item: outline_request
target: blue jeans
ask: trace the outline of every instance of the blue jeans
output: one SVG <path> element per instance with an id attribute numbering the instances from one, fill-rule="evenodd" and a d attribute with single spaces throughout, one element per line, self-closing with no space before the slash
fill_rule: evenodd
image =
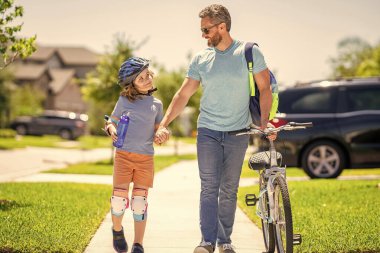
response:
<path id="1" fill-rule="evenodd" d="M 201 182 L 200 205 L 200 227 L 203 241 L 219 245 L 232 242 L 230 238 L 232 232 L 234 221 L 236 208 L 237 194 L 241 170 L 248 144 L 249 139 L 248 135 L 238 136 L 230 135 L 226 132 L 216 131 L 205 128 L 198 128 L 197 149 L 199 172 Z"/>

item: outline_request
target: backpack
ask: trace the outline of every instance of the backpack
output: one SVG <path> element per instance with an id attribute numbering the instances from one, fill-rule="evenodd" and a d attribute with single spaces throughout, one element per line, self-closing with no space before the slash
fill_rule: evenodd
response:
<path id="1" fill-rule="evenodd" d="M 254 45 L 258 46 L 256 43 L 248 42 L 245 45 L 245 58 L 247 63 L 247 67 L 249 72 L 249 82 L 250 90 L 251 94 L 249 107 L 253 124 L 260 126 L 261 124 L 260 95 L 259 91 L 255 83 L 253 73 L 253 60 L 252 49 Z M 275 116 L 278 110 L 279 101 L 278 90 L 278 85 L 274 75 L 271 71 L 269 71 L 270 75 L 270 82 L 272 90 L 272 104 L 269 117 L 269 120 L 272 120 Z"/>

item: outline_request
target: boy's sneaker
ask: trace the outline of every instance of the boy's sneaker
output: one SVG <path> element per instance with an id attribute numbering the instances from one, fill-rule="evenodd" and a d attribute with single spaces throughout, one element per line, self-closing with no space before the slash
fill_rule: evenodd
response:
<path id="1" fill-rule="evenodd" d="M 134 243 L 131 250 L 131 253 L 144 253 L 144 249 L 142 245 L 138 243 Z"/>
<path id="2" fill-rule="evenodd" d="M 195 248 L 193 253 L 213 253 L 215 248 L 211 243 L 207 242 L 201 242 L 200 245 Z"/>
<path id="3" fill-rule="evenodd" d="M 234 249 L 236 248 L 231 244 L 222 244 L 218 246 L 219 250 L 219 253 L 236 253 Z"/>
<path id="4" fill-rule="evenodd" d="M 124 236 L 123 227 L 121 231 L 114 231 L 112 228 L 113 238 L 113 246 L 116 252 L 121 253 L 126 253 L 128 249 L 128 246 Z"/>

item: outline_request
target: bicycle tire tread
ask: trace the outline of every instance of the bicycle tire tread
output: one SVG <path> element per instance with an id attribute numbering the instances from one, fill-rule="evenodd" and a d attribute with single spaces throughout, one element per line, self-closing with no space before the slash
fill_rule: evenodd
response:
<path id="1" fill-rule="evenodd" d="M 292 215 L 290 199 L 287 184 L 284 178 L 282 177 L 277 177 L 274 182 L 274 184 L 279 186 L 281 193 L 282 201 L 284 210 L 286 227 L 286 253 L 293 253 L 293 226 Z M 278 252 L 281 252 L 278 240 L 277 228 L 278 227 L 274 226 L 274 231 L 276 242 L 276 244 Z"/>

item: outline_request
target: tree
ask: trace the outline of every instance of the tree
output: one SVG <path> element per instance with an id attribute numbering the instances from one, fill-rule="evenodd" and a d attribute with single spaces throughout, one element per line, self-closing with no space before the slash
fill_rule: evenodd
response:
<path id="1" fill-rule="evenodd" d="M 15 19 L 23 16 L 23 6 L 14 6 L 14 0 L 0 0 L 0 74 L 0 127 L 4 127 L 7 121 L 8 123 L 10 116 L 11 90 L 12 90 L 11 83 L 12 78 L 10 74 L 3 70 L 18 57 L 24 58 L 32 54 L 36 49 L 35 44 L 36 36 L 29 38 L 23 38 L 17 37 L 17 33 L 21 31 L 23 24 L 14 25 Z"/>
<path id="2" fill-rule="evenodd" d="M 10 99 L 10 104 L 12 109 L 11 112 L 11 118 L 14 118 L 18 116 L 25 115 L 38 115 L 42 113 L 44 109 L 43 104 L 46 98 L 46 95 L 42 91 L 31 84 L 24 84 L 26 85 L 12 89 L 12 93 Z"/>
<path id="3" fill-rule="evenodd" d="M 33 53 L 36 49 L 35 44 L 36 36 L 29 38 L 21 38 L 17 37 L 17 33 L 21 31 L 23 24 L 14 25 L 14 20 L 19 17 L 23 16 L 23 6 L 14 6 L 14 0 L 0 0 L 0 55 L 2 59 L 0 63 L 0 70 L 4 69 L 7 66 L 11 63 L 19 56 L 22 58 L 25 58 Z"/>
<path id="4" fill-rule="evenodd" d="M 338 43 L 338 56 L 335 58 L 330 58 L 330 62 L 333 68 L 332 75 L 334 78 L 339 77 L 353 77 L 359 74 L 364 74 L 363 71 L 358 72 L 359 66 L 364 62 L 371 58 L 373 54 L 373 49 L 369 43 L 360 38 L 356 37 L 350 37 L 342 40 Z M 371 64 L 369 61 L 367 64 Z"/>
<path id="5" fill-rule="evenodd" d="M 0 71 L 0 128 L 4 128 L 7 123 L 8 121 L 9 123 L 10 113 L 10 107 L 11 87 L 11 82 L 12 78 L 11 74 L 7 71 Z"/>
<path id="6" fill-rule="evenodd" d="M 140 46 L 135 46 L 134 43 L 126 40 L 121 36 L 117 35 L 114 43 L 110 51 L 105 53 L 101 58 L 95 70 L 87 75 L 84 81 L 82 90 L 84 97 L 89 103 L 89 122 L 91 133 L 98 134 L 102 133 L 101 129 L 104 125 L 103 119 L 105 114 L 112 112 L 114 106 L 119 96 L 121 89 L 118 83 L 117 76 L 118 78 L 118 71 L 122 63 L 127 59 L 133 55 L 133 51 L 137 49 Z"/>
<path id="7" fill-rule="evenodd" d="M 375 47 L 374 47 L 369 57 L 365 59 L 360 64 L 357 69 L 356 74 L 358 76 L 380 76 L 380 43 Z"/>

